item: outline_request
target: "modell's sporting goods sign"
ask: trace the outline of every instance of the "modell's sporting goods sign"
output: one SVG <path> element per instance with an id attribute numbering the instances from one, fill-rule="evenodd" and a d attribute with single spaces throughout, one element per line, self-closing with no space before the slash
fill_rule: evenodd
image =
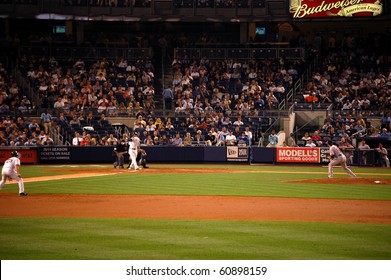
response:
<path id="1" fill-rule="evenodd" d="M 382 0 L 290 0 L 289 10 L 293 17 L 298 19 L 301 18 L 330 17 L 369 17 L 381 15 L 383 10 Z"/>

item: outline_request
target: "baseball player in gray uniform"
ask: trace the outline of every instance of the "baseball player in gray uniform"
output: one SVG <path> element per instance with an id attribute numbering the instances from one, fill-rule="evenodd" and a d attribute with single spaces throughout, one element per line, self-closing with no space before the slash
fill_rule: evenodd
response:
<path id="1" fill-rule="evenodd" d="M 3 166 L 2 171 L 2 179 L 0 183 L 0 189 L 3 187 L 7 179 L 7 178 L 16 180 L 18 182 L 19 188 L 19 195 L 22 196 L 27 196 L 27 195 L 24 191 L 24 183 L 22 178 L 19 172 L 20 165 L 21 165 L 20 161 L 20 157 L 21 155 L 17 151 L 13 151 L 12 153 L 12 157 L 6 160 Z"/>
<path id="2" fill-rule="evenodd" d="M 346 157 L 337 146 L 332 144 L 332 141 L 327 141 L 327 143 L 328 147 L 329 145 L 330 162 L 328 166 L 328 178 L 333 178 L 333 167 L 337 165 L 341 165 L 341 166 L 345 171 L 348 174 L 352 177 L 356 177 L 356 175 L 347 167 L 346 162 Z"/>

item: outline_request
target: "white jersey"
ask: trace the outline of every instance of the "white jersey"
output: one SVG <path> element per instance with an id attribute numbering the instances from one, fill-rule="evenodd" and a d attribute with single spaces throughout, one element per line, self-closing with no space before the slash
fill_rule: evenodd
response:
<path id="1" fill-rule="evenodd" d="M 132 139 L 135 146 L 135 148 L 141 147 L 140 146 L 140 139 L 136 136 L 135 135 Z"/>
<path id="2" fill-rule="evenodd" d="M 130 155 L 134 150 L 137 150 L 137 145 L 135 141 L 129 141 L 128 145 L 129 149 L 128 150 Z"/>
<path id="3" fill-rule="evenodd" d="M 133 137 L 131 142 L 130 140 L 129 143 L 129 149 L 128 151 L 131 163 L 130 164 L 128 168 L 129 169 L 131 169 L 133 166 L 135 170 L 138 170 L 139 168 L 137 164 L 136 158 L 137 156 L 137 149 L 140 141 L 138 137 Z"/>
<path id="4" fill-rule="evenodd" d="M 5 161 L 5 162 L 3 166 L 2 172 L 9 172 L 15 170 L 15 166 L 19 165 L 20 167 L 20 159 L 16 157 L 12 157 Z"/>
<path id="5" fill-rule="evenodd" d="M 20 175 L 19 175 L 15 169 L 16 166 L 20 166 L 20 159 L 16 157 L 12 157 L 8 159 L 7 159 L 4 164 L 2 170 L 2 179 L 0 182 L 0 189 L 5 185 L 7 177 L 17 181 L 18 183 L 19 189 L 19 193 L 24 195 L 25 197 L 24 190 L 24 184 L 23 180 Z"/>

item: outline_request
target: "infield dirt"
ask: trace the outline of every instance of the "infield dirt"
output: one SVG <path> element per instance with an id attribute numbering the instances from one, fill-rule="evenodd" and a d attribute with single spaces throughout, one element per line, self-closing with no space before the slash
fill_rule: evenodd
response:
<path id="1" fill-rule="evenodd" d="M 259 197 L 217 196 L 189 196 L 167 195 L 97 195 L 59 194 L 33 194 L 27 197 L 19 197 L 14 194 L 0 193 L 0 217 L 50 217 L 143 218 L 170 219 L 242 220 L 273 221 L 337 222 L 387 224 L 391 224 L 391 201 L 367 200 L 326 199 L 294 198 Z M 203 173 L 242 172 L 242 170 L 220 169 L 147 169 L 138 172 L 121 169 L 84 169 L 76 175 L 72 169 L 72 174 L 57 176 L 50 176 L 30 178 L 25 179 L 26 182 L 109 175 L 114 173 L 127 172 L 133 175 L 145 173 Z M 295 181 L 293 182 L 324 184 L 338 184 L 342 183 L 357 184 L 377 184 L 373 181 L 379 180 L 381 184 L 391 185 L 391 179 L 357 178 L 348 178 L 343 178 L 307 180 Z M 61 171 L 71 172 L 68 168 Z"/>

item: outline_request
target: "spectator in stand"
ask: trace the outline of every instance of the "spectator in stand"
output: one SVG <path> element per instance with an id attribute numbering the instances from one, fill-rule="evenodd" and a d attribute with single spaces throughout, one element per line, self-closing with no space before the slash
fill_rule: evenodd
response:
<path id="1" fill-rule="evenodd" d="M 270 132 L 272 133 L 268 136 L 268 140 L 269 142 L 268 147 L 276 147 L 278 143 L 278 135 L 277 137 L 276 132 L 274 129 Z"/>
<path id="2" fill-rule="evenodd" d="M 336 119 L 335 122 L 335 123 L 339 123 L 340 125 L 341 128 L 345 123 L 345 119 L 341 116 L 343 115 L 339 114 Z"/>
<path id="3" fill-rule="evenodd" d="M 312 147 L 310 148 L 315 147 L 317 146 L 313 141 L 312 139 L 309 139 L 305 146 L 306 147 Z"/>
<path id="4" fill-rule="evenodd" d="M 228 146 L 235 146 L 237 143 L 237 139 L 235 135 L 234 135 L 232 130 L 230 130 L 229 129 L 228 134 L 225 139 L 225 145 Z"/>
<path id="5" fill-rule="evenodd" d="M 375 150 L 376 154 L 377 152 L 378 161 L 380 165 L 380 166 L 384 167 L 390 167 L 390 162 L 388 156 L 388 152 L 386 148 L 384 148 L 382 143 L 379 143 L 378 147 Z"/>
<path id="6" fill-rule="evenodd" d="M 384 138 L 388 138 L 386 139 L 390 138 L 390 133 L 388 133 L 387 128 L 383 128 L 381 133 L 380 136 L 380 137 Z"/>
<path id="7" fill-rule="evenodd" d="M 108 104 L 107 109 L 106 107 L 106 112 L 108 116 L 117 116 L 118 112 L 117 106 L 111 101 Z M 99 107 L 98 110 L 99 112 Z"/>
<path id="8" fill-rule="evenodd" d="M 81 125 L 80 121 L 77 116 L 78 115 L 74 115 L 71 121 L 69 121 L 69 125 L 74 126 L 79 126 Z M 67 124 L 67 123 L 66 119 L 63 114 L 61 117 L 60 115 L 60 120 L 57 122 L 62 124 L 60 125 L 63 126 Z"/>
<path id="9" fill-rule="evenodd" d="M 249 139 L 244 131 L 240 134 L 242 135 L 238 138 L 238 145 L 242 145 L 249 146 L 250 144 L 250 143 Z"/>
<path id="10" fill-rule="evenodd" d="M 204 144 L 205 140 L 205 138 L 202 134 L 202 131 L 201 130 L 197 130 L 196 135 L 195 135 L 193 143 L 200 145 L 200 144 Z"/>
<path id="11" fill-rule="evenodd" d="M 41 144 L 44 145 L 48 146 L 49 145 L 54 145 L 54 141 L 49 135 L 45 135 L 47 136 L 43 139 Z"/>
<path id="12" fill-rule="evenodd" d="M 44 112 L 41 114 L 41 118 L 42 124 L 44 128 L 44 132 L 47 134 L 49 134 L 51 130 L 52 116 L 48 112 Z"/>
<path id="13" fill-rule="evenodd" d="M 319 132 L 320 131 L 316 130 L 311 137 L 312 141 L 318 146 L 323 146 L 323 142 L 322 138 L 319 134 Z"/>
<path id="14" fill-rule="evenodd" d="M 192 139 L 190 132 L 186 132 L 185 139 L 184 137 L 183 144 L 185 146 L 191 146 L 193 141 L 193 137 Z"/>
<path id="15" fill-rule="evenodd" d="M 228 135 L 227 128 L 226 126 L 222 126 L 221 131 L 218 132 L 217 137 L 217 141 L 216 146 L 225 146 L 225 144 L 226 136 Z"/>
<path id="16" fill-rule="evenodd" d="M 19 108 L 18 106 L 18 110 L 21 114 L 25 114 L 29 112 L 29 111 L 28 107 L 23 103 L 25 102 L 21 102 Z"/>
<path id="17" fill-rule="evenodd" d="M 294 133 L 291 133 L 288 139 L 288 144 L 287 142 L 288 147 L 298 147 L 298 145 L 297 145 Z"/>
<path id="18" fill-rule="evenodd" d="M 212 130 L 209 130 L 208 134 L 205 137 L 205 141 L 207 146 L 212 146 L 216 145 L 217 141 L 217 139 L 215 135 L 214 135 Z"/>
<path id="19" fill-rule="evenodd" d="M 349 99 L 346 99 L 345 102 L 342 107 L 342 110 L 351 110 L 353 107 L 352 102 L 351 104 Z"/>
<path id="20" fill-rule="evenodd" d="M 275 107 L 278 103 L 278 99 L 274 96 L 273 92 L 270 91 L 269 94 L 268 93 L 266 100 L 267 98 L 268 109 L 274 109 Z"/>
<path id="21" fill-rule="evenodd" d="M 113 135 L 115 134 L 110 134 L 106 141 L 106 142 L 109 146 L 116 145 L 118 141 L 118 139 Z"/>
<path id="22" fill-rule="evenodd" d="M 77 132 L 75 132 L 74 137 L 72 141 L 72 145 L 75 146 L 80 146 L 80 144 L 83 140 L 82 136 Z"/>
<path id="23" fill-rule="evenodd" d="M 311 137 L 308 132 L 305 132 L 304 136 L 300 139 L 304 141 L 305 141 L 305 145 L 311 138 Z"/>
<path id="24" fill-rule="evenodd" d="M 163 134 L 159 139 L 159 144 L 157 145 L 163 145 L 163 146 L 171 144 L 170 143 L 170 142 L 166 134 Z M 156 144 L 156 141 L 155 142 Z"/>
<path id="25" fill-rule="evenodd" d="M 39 134 L 40 130 L 40 127 L 36 120 L 37 119 L 32 119 L 31 123 L 28 126 L 28 130 L 29 128 L 30 133 L 33 132 L 38 132 Z"/>
<path id="26" fill-rule="evenodd" d="M 180 133 L 176 133 L 175 137 L 172 140 L 172 145 L 177 146 L 181 146 L 183 145 L 183 141 L 180 135 Z"/>
<path id="27" fill-rule="evenodd" d="M 354 129 L 354 133 L 358 133 L 362 134 L 360 136 L 364 133 L 365 127 L 365 122 L 362 120 L 357 120 L 355 125 L 353 129 Z"/>
<path id="28" fill-rule="evenodd" d="M 338 146 L 345 155 L 347 159 L 347 164 L 352 164 L 353 162 L 353 151 L 354 147 L 350 142 L 349 138 L 347 137 L 342 137 L 338 144 Z"/>
<path id="29" fill-rule="evenodd" d="M 328 113 L 326 118 L 324 120 L 324 124 L 329 123 L 330 125 L 334 125 L 335 123 L 335 122 L 330 113 Z"/>
<path id="30" fill-rule="evenodd" d="M 382 117 L 380 121 L 383 128 L 384 127 L 389 127 L 389 126 L 391 123 L 391 112 L 387 112 L 389 113 L 385 113 L 383 117 Z"/>
<path id="31" fill-rule="evenodd" d="M 369 136 L 371 137 L 381 137 L 380 130 L 379 128 L 375 128 L 374 132 Z"/>
<path id="32" fill-rule="evenodd" d="M 151 135 L 152 134 L 148 134 L 146 138 L 144 140 L 144 145 L 147 146 L 154 146 L 155 144 L 153 139 Z"/>
<path id="33" fill-rule="evenodd" d="M 368 153 L 370 150 L 370 148 L 368 144 L 367 145 L 365 139 L 362 139 L 357 148 L 358 148 L 359 152 L 359 158 L 360 160 L 359 165 L 367 165 L 367 161 Z"/>
<path id="34" fill-rule="evenodd" d="M 54 103 L 53 108 L 57 110 L 58 113 L 62 111 L 64 109 L 65 103 L 64 103 L 62 98 L 60 97 L 58 97 L 57 101 Z"/>
<path id="35" fill-rule="evenodd" d="M 244 133 L 245 133 L 248 139 L 250 144 L 252 144 L 253 139 L 253 135 L 252 131 L 251 131 L 249 126 L 246 126 L 245 129 Z"/>
<path id="36" fill-rule="evenodd" d="M 319 101 L 318 97 L 317 97 L 315 92 L 310 92 L 312 93 L 308 94 L 309 95 L 305 97 L 305 101 L 308 103 L 312 103 L 312 104 L 316 103 L 320 102 Z"/>
<path id="37" fill-rule="evenodd" d="M 232 124 L 235 126 L 239 126 L 240 128 L 240 126 L 244 125 L 244 124 L 241 117 L 236 118 L 238 119 Z"/>
<path id="38" fill-rule="evenodd" d="M 172 104 L 174 97 L 173 93 L 172 88 L 173 87 L 169 86 L 167 88 L 163 90 L 163 95 L 165 107 L 170 110 L 172 108 Z"/>

